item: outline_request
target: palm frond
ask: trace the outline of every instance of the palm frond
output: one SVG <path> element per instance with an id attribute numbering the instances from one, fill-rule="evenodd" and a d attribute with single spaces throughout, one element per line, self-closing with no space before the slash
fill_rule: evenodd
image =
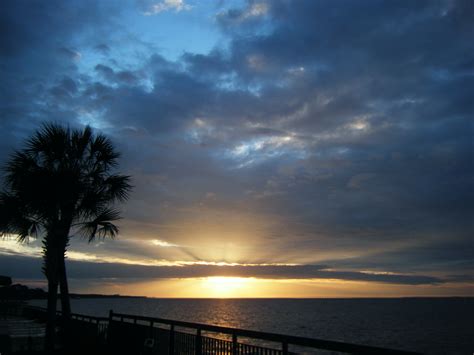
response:
<path id="1" fill-rule="evenodd" d="M 83 161 L 84 157 L 89 145 L 93 138 L 93 134 L 92 130 L 90 126 L 86 126 L 83 130 L 74 130 L 71 135 L 71 149 L 75 159 L 79 162 Z"/>
<path id="2" fill-rule="evenodd" d="M 37 238 L 39 233 L 40 225 L 37 221 L 29 219 L 23 219 L 21 220 L 22 224 L 18 225 L 17 234 L 17 238 L 18 242 L 22 243 L 24 242 L 28 242 L 30 238 Z"/>
<path id="3" fill-rule="evenodd" d="M 116 174 L 108 176 L 104 181 L 103 184 L 105 187 L 105 191 L 104 191 L 108 198 L 112 201 L 118 201 L 122 202 L 127 200 L 132 187 L 130 183 L 131 177 L 126 175 L 119 175 Z"/>
<path id="4" fill-rule="evenodd" d="M 117 235 L 119 230 L 117 226 L 111 222 L 121 219 L 120 213 L 116 210 L 111 208 L 107 208 L 99 212 L 95 217 L 95 218 L 89 221 L 81 223 L 79 233 L 82 237 L 87 238 L 89 242 L 93 241 L 96 237 L 101 238 L 109 237 L 113 238 Z"/>
<path id="5" fill-rule="evenodd" d="M 35 134 L 31 139 L 27 141 L 27 153 L 33 156 L 40 157 L 46 165 L 52 166 L 57 162 L 62 160 L 67 157 L 70 143 L 71 132 L 69 128 L 65 128 L 61 125 L 56 123 L 45 123 Z"/>
<path id="6" fill-rule="evenodd" d="M 95 158 L 97 162 L 107 167 L 113 167 L 117 165 L 117 159 L 119 158 L 120 154 L 114 149 L 113 145 L 109 139 L 103 135 L 99 134 L 95 138 L 92 142 L 90 147 L 91 153 Z"/>
<path id="7" fill-rule="evenodd" d="M 35 159 L 30 155 L 24 152 L 17 151 L 13 153 L 12 157 L 9 162 L 5 165 L 3 169 L 5 172 L 5 181 L 8 186 L 13 187 L 20 182 L 24 181 L 25 176 L 40 169 Z"/>
<path id="8" fill-rule="evenodd" d="M 12 195 L 2 192 L 0 195 L 0 236 L 12 235 L 16 235 L 20 242 L 28 241 L 30 237 L 37 238 L 41 228 L 41 223 L 37 220 L 33 214 L 28 213 L 28 207 L 23 204 L 21 200 Z"/>

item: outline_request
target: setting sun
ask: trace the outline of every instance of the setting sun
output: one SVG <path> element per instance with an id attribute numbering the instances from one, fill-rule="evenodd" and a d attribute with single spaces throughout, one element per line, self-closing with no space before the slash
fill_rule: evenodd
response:
<path id="1" fill-rule="evenodd" d="M 203 279 L 203 288 L 207 289 L 207 293 L 213 297 L 220 298 L 234 297 L 238 294 L 242 293 L 249 285 L 249 278 L 231 277 L 209 277 Z"/>

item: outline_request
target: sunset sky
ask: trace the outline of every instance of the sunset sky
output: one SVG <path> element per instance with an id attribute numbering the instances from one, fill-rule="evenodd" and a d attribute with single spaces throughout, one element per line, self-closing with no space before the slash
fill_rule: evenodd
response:
<path id="1" fill-rule="evenodd" d="M 109 136 L 122 154 L 119 171 L 131 175 L 134 189 L 129 202 L 123 205 L 119 238 L 91 243 L 73 236 L 68 257 L 68 270 L 72 292 L 142 295 L 161 297 L 361 297 L 474 295 L 474 1 L 461 1 L 328 1 L 125 0 L 121 1 L 63 0 L 31 1 L 0 1 L 0 165 L 43 122 L 52 121 L 79 128 L 87 124 Z M 11 275 L 16 282 L 43 287 L 40 239 L 20 246 L 13 237 L 0 241 L 0 274 Z"/>

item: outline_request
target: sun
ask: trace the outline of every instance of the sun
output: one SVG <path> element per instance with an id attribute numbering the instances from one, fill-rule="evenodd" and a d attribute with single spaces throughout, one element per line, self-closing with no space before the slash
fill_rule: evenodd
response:
<path id="1" fill-rule="evenodd" d="M 205 288 L 208 294 L 218 298 L 237 297 L 244 291 L 248 283 L 248 279 L 239 277 L 208 277 L 203 280 L 203 288 Z"/>

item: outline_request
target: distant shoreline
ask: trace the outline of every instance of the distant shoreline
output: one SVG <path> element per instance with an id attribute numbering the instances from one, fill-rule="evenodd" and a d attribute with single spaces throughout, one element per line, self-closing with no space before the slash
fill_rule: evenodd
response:
<path id="1" fill-rule="evenodd" d="M 70 298 L 72 299 L 91 298 L 138 298 L 142 299 L 144 298 L 148 298 L 150 297 L 144 296 L 137 296 L 123 295 L 115 294 L 111 295 L 95 294 L 70 294 Z"/>
<path id="2" fill-rule="evenodd" d="M 113 294 L 82 294 L 74 293 L 69 295 L 71 299 L 150 299 L 179 300 L 406 300 L 417 299 L 421 300 L 426 299 L 426 300 L 439 299 L 474 299 L 474 296 L 411 296 L 389 297 L 313 297 L 303 298 L 281 297 L 242 297 L 238 298 L 234 297 L 221 297 L 223 298 L 215 297 L 162 297 L 140 296 Z M 47 293 L 46 293 L 40 297 L 28 297 L 29 300 L 43 299 L 47 299 Z"/>
<path id="3" fill-rule="evenodd" d="M 474 296 L 411 296 L 389 297 L 313 297 L 303 298 L 281 297 L 231 297 L 227 298 L 211 297 L 161 297 L 139 296 L 121 295 L 85 294 L 72 294 L 69 296 L 73 299 L 88 298 L 127 298 L 150 299 L 184 300 L 387 300 L 394 299 L 392 300 L 407 299 L 474 299 Z"/>

